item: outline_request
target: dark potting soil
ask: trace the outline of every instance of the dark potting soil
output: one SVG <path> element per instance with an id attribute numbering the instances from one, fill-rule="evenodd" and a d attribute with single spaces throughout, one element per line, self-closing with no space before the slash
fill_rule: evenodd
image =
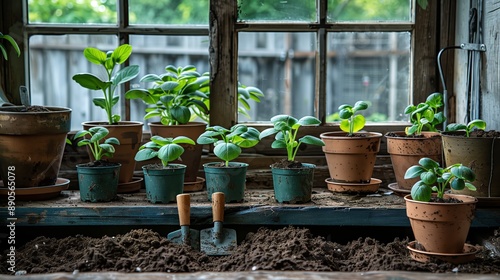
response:
<path id="1" fill-rule="evenodd" d="M 19 111 L 24 112 L 49 112 L 50 110 L 42 106 L 38 106 L 34 105 L 32 106 L 26 106 L 24 107 Z"/>
<path id="2" fill-rule="evenodd" d="M 302 168 L 302 163 L 298 161 L 290 161 L 285 158 L 280 160 L 279 161 L 272 164 L 272 167 L 277 168 L 285 169 L 290 168 Z"/>
<path id="3" fill-rule="evenodd" d="M 490 130 L 491 131 L 475 130 L 468 135 L 471 137 L 480 137 L 487 138 L 500 137 L 500 131 Z"/>
<path id="4" fill-rule="evenodd" d="M 384 244 L 372 238 L 360 238 L 343 245 L 328 241 L 321 237 L 314 237 L 308 229 L 291 227 L 275 230 L 260 228 L 257 232 L 248 234 L 243 242 L 235 248 L 231 256 L 212 257 L 193 250 L 189 246 L 170 243 L 164 236 L 147 229 L 133 230 L 123 235 L 92 238 L 79 235 L 60 239 L 39 237 L 27 243 L 16 252 L 16 270 L 24 270 L 28 273 L 72 272 L 76 270 L 83 272 L 114 271 L 125 272 L 182 272 L 213 271 L 217 272 L 230 271 L 267 270 L 323 271 L 357 272 L 368 271 L 388 271 L 393 270 L 431 272 L 453 272 L 479 274 L 500 272 L 500 229 L 483 243 L 483 248 L 474 261 L 466 264 L 455 265 L 439 261 L 426 264 L 413 261 L 410 257 L 406 247 L 409 241 L 396 239 L 390 243 Z M 0 273 L 9 273 L 4 266 L 0 266 Z M 5 252 L 0 258 L 1 263 L 6 263 Z"/>
<path id="5" fill-rule="evenodd" d="M 81 166 L 88 167 L 99 167 L 112 166 L 116 166 L 117 164 L 117 163 L 106 161 L 108 160 L 98 160 L 100 161 L 96 161 L 90 162 L 86 164 L 82 164 Z"/>

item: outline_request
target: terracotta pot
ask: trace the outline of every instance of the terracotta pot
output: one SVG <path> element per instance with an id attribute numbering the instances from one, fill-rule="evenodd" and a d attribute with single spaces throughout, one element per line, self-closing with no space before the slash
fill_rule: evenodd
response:
<path id="1" fill-rule="evenodd" d="M 108 159 L 111 162 L 121 163 L 119 183 L 127 183 L 131 181 L 134 174 L 136 163 L 134 158 L 142 142 L 143 122 L 121 121 L 116 125 L 110 125 L 105 122 L 86 122 L 82 123 L 84 129 L 88 130 L 90 127 L 101 126 L 106 128 L 110 131 L 107 137 L 115 137 L 120 141 L 120 145 L 115 145 L 115 153 L 113 157 Z M 89 156 L 93 162 L 94 159 L 89 150 Z"/>
<path id="2" fill-rule="evenodd" d="M 205 131 L 207 124 L 200 122 L 191 122 L 181 125 L 173 125 L 167 126 L 157 122 L 149 124 L 152 136 L 157 135 L 167 138 L 174 138 L 178 136 L 185 136 L 190 138 L 196 142 L 197 138 Z M 181 163 L 187 166 L 185 174 L 185 182 L 196 182 L 198 171 L 199 173 L 203 145 L 198 144 L 194 145 L 182 144 L 185 151 L 181 157 L 181 160 L 173 161 L 176 163 Z"/>
<path id="3" fill-rule="evenodd" d="M 17 106 L 0 108 L 0 170 L 5 186 L 9 185 L 7 181 L 9 176 L 14 174 L 16 188 L 23 188 L 43 186 L 50 186 L 56 183 L 64 151 L 66 138 L 71 126 L 71 109 L 58 107 L 45 107 L 49 112 L 20 112 L 25 107 Z"/>
<path id="4" fill-rule="evenodd" d="M 325 154 L 329 171 L 330 177 L 337 182 L 354 183 L 366 183 L 370 182 L 375 164 L 377 154 L 380 149 L 381 133 L 373 132 L 355 133 L 358 135 L 366 135 L 349 137 L 345 132 L 327 132 L 320 135 L 325 144 L 322 148 Z"/>
<path id="5" fill-rule="evenodd" d="M 408 168 L 414 165 L 418 165 L 418 162 L 421 158 L 426 157 L 430 158 L 440 163 L 442 162 L 442 144 L 440 134 L 437 132 L 422 132 L 422 137 L 406 137 L 406 133 L 402 130 L 397 132 L 389 132 L 392 133 L 397 134 L 397 136 L 392 136 L 384 135 L 387 139 L 387 150 L 391 157 L 391 160 L 394 172 L 399 189 L 406 190 L 411 190 L 411 188 L 420 178 L 404 179 L 404 176 Z"/>
<path id="6" fill-rule="evenodd" d="M 447 166 L 457 163 L 461 163 L 472 169 L 476 175 L 476 180 L 472 182 L 477 189 L 476 191 L 471 191 L 466 188 L 460 191 L 452 190 L 453 193 L 469 195 L 477 197 L 500 197 L 500 185 L 497 184 L 500 180 L 500 139 L 489 137 L 465 137 L 465 132 L 460 132 L 443 132 L 442 135 L 444 159 Z"/>
<path id="7" fill-rule="evenodd" d="M 476 203 L 477 199 L 470 196 L 450 194 L 445 194 L 443 198 L 453 197 L 464 202 L 462 203 L 446 203 L 424 202 L 416 201 L 411 199 L 411 195 L 406 195 L 404 198 L 406 202 L 406 212 L 410 222 L 416 241 L 428 252 L 447 253 L 453 254 L 462 253 L 471 223 L 474 217 Z"/>

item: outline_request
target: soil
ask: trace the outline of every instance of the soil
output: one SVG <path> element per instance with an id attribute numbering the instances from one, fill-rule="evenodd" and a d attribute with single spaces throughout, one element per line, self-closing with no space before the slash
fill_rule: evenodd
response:
<path id="1" fill-rule="evenodd" d="M 286 159 L 282 159 L 272 164 L 272 167 L 277 168 L 283 169 L 302 168 L 302 163 L 298 161 L 290 161 Z"/>
<path id="2" fill-rule="evenodd" d="M 471 137 L 480 137 L 487 138 L 500 137 L 500 131 L 490 130 L 491 131 L 475 130 L 468 135 Z"/>
<path id="3" fill-rule="evenodd" d="M 99 167 L 112 166 L 116 166 L 117 164 L 117 163 L 106 161 L 108 160 L 98 160 L 100 161 L 95 161 L 80 165 L 83 167 Z"/>
<path id="4" fill-rule="evenodd" d="M 72 272 L 76 270 L 83 272 L 116 271 L 121 272 L 186 272 L 209 271 L 219 272 L 228 271 L 272 270 L 363 272 L 368 271 L 413 271 L 443 273 L 452 272 L 479 274 L 500 272 L 500 229 L 496 230 L 494 235 L 484 240 L 481 251 L 476 255 L 476 259 L 469 263 L 456 265 L 435 260 L 431 263 L 420 263 L 412 260 L 406 247 L 409 241 L 396 239 L 390 243 L 384 244 L 372 238 L 360 238 L 343 245 L 329 241 L 322 237 L 313 236 L 308 229 L 289 226 L 281 229 L 260 228 L 257 232 L 248 234 L 241 244 L 235 247 L 232 255 L 219 257 L 208 256 L 203 253 L 192 250 L 190 246 L 171 243 L 163 236 L 148 229 L 136 229 L 122 235 L 92 238 L 79 235 L 60 239 L 39 237 L 27 243 L 16 252 L 16 269 L 32 273 Z M 0 266 L 0 273 L 9 273 L 4 266 Z M 1 263 L 6 263 L 5 252 L 0 258 Z"/>

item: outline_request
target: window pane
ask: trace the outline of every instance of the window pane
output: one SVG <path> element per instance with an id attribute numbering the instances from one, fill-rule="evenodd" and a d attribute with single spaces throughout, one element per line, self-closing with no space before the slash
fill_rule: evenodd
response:
<path id="1" fill-rule="evenodd" d="M 272 116 L 279 114 L 288 114 L 298 118 L 307 115 L 313 115 L 315 86 L 315 62 L 316 42 L 314 33 L 248 33 L 239 33 L 239 47 L 238 70 L 240 83 L 247 86 L 254 86 L 262 90 L 265 95 L 259 103 L 251 102 L 250 119 L 240 114 L 239 121 L 269 121 Z"/>
<path id="2" fill-rule="evenodd" d="M 71 79 L 74 74 L 86 72 L 94 74 L 104 79 L 106 74 L 100 66 L 88 62 L 83 55 L 83 49 L 88 46 L 92 46 L 104 51 L 115 49 L 118 43 L 117 37 L 108 35 L 76 35 L 50 36 L 39 35 L 30 37 L 29 44 L 30 68 L 30 88 L 32 104 L 68 107 L 72 108 L 72 130 L 81 129 L 81 122 L 107 120 L 104 110 L 93 105 L 92 98 L 102 96 L 102 92 L 86 90 Z M 121 106 L 117 105 L 114 111 L 119 112 Z"/>
<path id="3" fill-rule="evenodd" d="M 400 121 L 408 119 L 403 113 L 405 108 L 409 103 L 410 93 L 409 89 L 410 73 L 410 32 L 387 32 L 385 33 L 332 33 L 328 36 L 327 109 L 327 121 L 335 121 L 339 119 L 332 114 L 338 112 L 338 106 L 346 103 L 353 104 L 359 100 L 369 101 L 372 105 L 362 114 L 370 121 Z"/>
<path id="4" fill-rule="evenodd" d="M 341 0 L 328 0 L 328 21 L 381 21 L 379 20 L 388 21 L 408 21 L 412 18 L 410 16 L 411 10 L 411 0 L 383 0 L 379 1 L 367 0 L 353 0 L 349 1 Z"/>
<path id="5" fill-rule="evenodd" d="M 117 0 L 28 0 L 28 17 L 30 23 L 75 23 L 98 24 L 117 24 Z"/>
<path id="6" fill-rule="evenodd" d="M 178 67 L 183 67 L 189 65 L 194 65 L 199 73 L 202 74 L 210 70 L 208 54 L 208 49 L 209 41 L 207 36 L 156 36 L 134 35 L 130 37 L 130 42 L 133 47 L 133 53 L 130 58 L 130 64 L 140 65 L 140 72 L 137 78 L 131 81 L 131 87 L 138 88 L 146 88 L 151 85 L 139 82 L 142 77 L 147 74 L 155 74 L 159 75 L 165 73 L 165 67 L 171 65 Z M 147 106 L 141 100 L 135 99 L 130 101 L 131 111 L 131 120 L 147 122 L 143 120 Z M 146 121 L 148 122 L 160 121 L 153 118 Z"/>
<path id="7" fill-rule="evenodd" d="M 263 0 L 259 1 L 251 0 L 238 0 L 238 5 L 239 9 L 238 14 L 238 20 L 247 21 L 295 21 L 316 22 L 316 1 L 308 0 Z"/>
<path id="8" fill-rule="evenodd" d="M 135 24 L 199 24 L 208 25 L 209 0 L 185 0 L 181 1 L 163 0 L 145 0 L 137 1 L 129 1 L 129 12 L 130 23 Z"/>

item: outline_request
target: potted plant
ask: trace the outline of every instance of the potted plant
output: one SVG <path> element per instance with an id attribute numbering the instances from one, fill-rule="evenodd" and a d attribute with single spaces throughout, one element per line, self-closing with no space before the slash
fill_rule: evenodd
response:
<path id="1" fill-rule="evenodd" d="M 442 143 L 440 134 L 438 130 L 438 125 L 442 124 L 446 119 L 442 111 L 439 111 L 443 105 L 443 98 L 441 93 L 436 92 L 429 95 L 425 102 L 420 103 L 416 106 L 412 104 L 406 107 L 404 113 L 409 116 L 410 126 L 403 131 L 388 132 L 385 136 L 387 140 L 387 149 L 390 156 L 396 180 L 396 183 L 390 184 L 389 187 L 397 192 L 405 194 L 409 193 L 417 179 L 405 179 L 404 174 L 409 167 L 417 164 L 420 158 L 424 157 L 428 157 L 438 162 L 441 162 L 442 156 Z"/>
<path id="2" fill-rule="evenodd" d="M 18 189 L 24 188 L 26 194 L 31 192 L 42 195 L 60 192 L 61 187 L 56 184 L 65 146 L 67 134 L 70 130 L 71 122 L 71 109 L 62 107 L 40 106 L 32 106 L 28 103 L 19 106 L 15 106 L 7 100 L 2 88 L 0 87 L 0 174 L 5 186 L 9 185 L 9 172 L 15 174 L 15 184 Z M 9 59 L 6 50 L 7 46 L 12 46 L 19 57 L 20 48 L 10 35 L 0 33 L 0 49 L 3 59 Z"/>
<path id="3" fill-rule="evenodd" d="M 315 164 L 302 163 L 295 160 L 296 155 L 301 145 L 304 144 L 324 146 L 324 142 L 320 139 L 314 136 L 308 135 L 298 138 L 298 131 L 301 126 L 306 125 L 318 125 L 322 122 L 315 117 L 309 116 L 305 116 L 298 120 L 292 116 L 286 115 L 277 115 L 271 118 L 273 126 L 262 131 L 259 136 L 259 140 L 275 134 L 275 138 L 270 147 L 277 149 L 286 149 L 287 158 L 275 163 L 271 165 L 275 198 L 279 203 L 305 203 L 311 200 Z"/>
<path id="4" fill-rule="evenodd" d="M 500 157 L 500 146 L 499 133 L 495 131 L 486 131 L 486 122 L 480 119 L 475 119 L 466 124 L 453 123 L 448 125 L 445 132 L 441 132 L 443 146 L 444 162 L 449 165 L 460 162 L 472 169 L 476 175 L 475 185 L 478 190 L 473 192 L 467 189 L 461 190 L 452 190 L 453 193 L 464 194 L 474 196 L 481 198 L 489 198 L 500 197 L 500 188 L 496 183 L 500 178 L 500 165 L 496 162 Z"/>
<path id="5" fill-rule="evenodd" d="M 255 146 L 259 141 L 260 132 L 256 129 L 242 124 L 237 124 L 229 129 L 219 126 L 211 126 L 207 127 L 205 132 L 197 139 L 197 143 L 203 145 L 214 144 L 213 153 L 224 162 L 217 162 L 207 163 L 203 165 L 205 173 L 208 200 L 211 200 L 212 194 L 216 192 L 224 192 L 226 203 L 243 201 L 244 195 L 247 168 L 249 164 L 238 162 L 231 162 L 241 154 L 243 148 L 249 148 Z"/>
<path id="6" fill-rule="evenodd" d="M 155 135 L 151 137 L 150 141 L 141 146 L 138 152 L 135 156 L 135 160 L 140 161 L 149 160 L 157 157 L 161 162 L 161 164 L 148 164 L 142 167 L 144 175 L 147 199 L 152 203 L 167 203 L 175 201 L 177 195 L 183 193 L 184 177 L 186 165 L 171 162 L 178 159 L 186 151 L 181 144 L 196 145 L 193 140 L 185 136 L 178 136 L 174 138 L 165 138 L 159 135 Z"/>
<path id="7" fill-rule="evenodd" d="M 139 72 L 139 66 L 135 65 L 126 66 L 118 70 L 118 67 L 127 61 L 132 52 L 132 46 L 127 44 L 122 44 L 112 51 L 104 52 L 96 48 L 88 47 L 84 49 L 83 54 L 88 61 L 101 67 L 106 75 L 102 78 L 90 73 L 81 73 L 73 75 L 73 80 L 86 89 L 98 91 L 102 92 L 102 96 L 92 98 L 93 104 L 103 109 L 106 113 L 107 117 L 107 121 L 89 121 L 82 124 L 86 131 L 91 127 L 101 126 L 105 127 L 109 130 L 110 136 L 119 139 L 121 145 L 117 147 L 112 161 L 121 163 L 120 181 L 119 192 L 123 192 L 136 191 L 140 189 L 140 179 L 133 178 L 135 167 L 134 157 L 142 141 L 142 135 L 143 123 L 132 121 L 122 121 L 120 116 L 113 113 L 113 109 L 121 97 L 115 92 L 121 85 L 131 80 L 137 76 Z M 89 150 L 89 156 L 93 155 Z"/>
<path id="8" fill-rule="evenodd" d="M 366 110 L 370 105 L 364 101 L 357 101 L 354 105 L 346 104 L 339 106 L 340 127 L 342 131 L 321 133 L 320 137 L 325 143 L 323 150 L 325 154 L 332 184 L 347 183 L 362 184 L 370 184 L 372 181 L 372 176 L 377 154 L 380 149 L 380 143 L 382 134 L 375 132 L 360 132 L 364 127 L 366 120 L 360 111 Z"/>
<path id="9" fill-rule="evenodd" d="M 82 201 L 99 202 L 113 201 L 116 197 L 121 163 L 111 162 L 103 158 L 112 158 L 115 151 L 115 145 L 120 145 L 119 139 L 112 137 L 105 138 L 110 134 L 108 128 L 96 126 L 97 127 L 91 127 L 87 130 L 81 130 L 75 134 L 74 139 L 83 138 L 76 144 L 79 146 L 87 146 L 92 154 L 94 160 L 88 163 L 80 164 L 77 165 L 78 180 L 80 192 L 80 197 Z"/>
<path id="10" fill-rule="evenodd" d="M 474 215 L 477 199 L 471 196 L 444 193 L 447 188 L 458 190 L 464 189 L 475 190 L 475 186 L 470 183 L 476 179 L 473 171 L 460 163 L 456 163 L 445 168 L 441 167 L 439 163 L 430 158 L 421 158 L 417 165 L 412 166 L 405 172 L 405 178 L 420 178 L 412 187 L 411 194 L 405 196 L 407 213 L 416 241 L 414 248 L 422 251 L 443 254 L 463 254 L 465 241 Z"/>
<path id="11" fill-rule="evenodd" d="M 205 131 L 206 123 L 193 121 L 194 116 L 193 109 L 200 114 L 208 114 L 208 108 L 202 100 L 204 98 L 209 99 L 206 94 L 209 90 L 209 76 L 206 74 L 200 75 L 194 66 L 190 65 L 183 67 L 176 67 L 169 64 L 165 69 L 165 73 L 159 74 L 148 74 L 141 78 L 139 82 L 145 82 L 152 83 L 151 87 L 143 89 L 132 89 L 126 92 L 125 97 L 128 99 L 140 99 L 145 103 L 151 106 L 146 109 L 144 120 L 155 118 L 160 118 L 158 122 L 149 123 L 152 136 L 157 135 L 168 138 L 174 138 L 178 136 L 185 136 L 195 140 Z M 187 166 L 185 177 L 185 182 L 196 182 L 200 164 L 202 151 L 202 145 L 184 146 L 186 150 L 183 157 L 183 162 Z"/>

